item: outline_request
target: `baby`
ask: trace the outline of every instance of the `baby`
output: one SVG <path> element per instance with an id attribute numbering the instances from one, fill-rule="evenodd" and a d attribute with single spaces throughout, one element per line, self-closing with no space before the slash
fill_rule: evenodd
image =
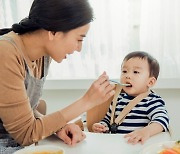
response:
<path id="1" fill-rule="evenodd" d="M 159 64 L 157 60 L 147 53 L 138 51 L 136 52 L 132 52 L 127 55 L 124 59 L 121 68 L 121 76 L 120 80 L 122 84 L 123 83 L 129 84 L 129 86 L 124 86 L 122 91 L 117 98 L 117 102 L 114 115 L 116 119 L 121 112 L 128 104 L 131 101 L 139 95 L 148 92 L 146 97 L 136 104 L 130 112 L 129 112 L 120 125 L 117 125 L 116 133 L 126 134 L 124 138 L 128 138 L 129 143 L 135 144 L 139 142 L 143 143 L 150 137 L 154 135 L 163 131 L 168 131 L 169 122 L 169 118 L 167 112 L 165 108 L 165 103 L 161 97 L 149 89 L 156 83 L 159 73 Z M 108 111 L 103 119 L 98 123 L 93 124 L 92 129 L 95 133 L 96 132 L 102 133 L 112 129 L 112 127 L 110 123 L 111 119 L 112 107 L 112 102 Z"/>

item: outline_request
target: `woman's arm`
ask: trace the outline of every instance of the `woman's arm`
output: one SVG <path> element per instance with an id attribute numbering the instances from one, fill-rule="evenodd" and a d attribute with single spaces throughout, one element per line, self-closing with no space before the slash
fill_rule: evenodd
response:
<path id="1" fill-rule="evenodd" d="M 111 97 L 113 96 L 115 92 L 113 89 L 114 89 L 114 85 L 110 85 L 109 80 L 108 82 L 108 77 L 104 72 L 99 78 L 99 79 L 94 82 L 89 89 L 82 98 L 81 98 L 72 104 L 65 108 L 61 110 L 62 115 L 63 115 L 66 120 L 66 122 L 68 122 L 76 117 L 82 113 L 94 107 L 95 106 L 100 104 L 106 101 Z"/>

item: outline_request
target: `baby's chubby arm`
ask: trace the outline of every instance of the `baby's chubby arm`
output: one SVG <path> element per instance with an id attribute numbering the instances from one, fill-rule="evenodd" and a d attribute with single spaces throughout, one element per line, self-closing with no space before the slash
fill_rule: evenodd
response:
<path id="1" fill-rule="evenodd" d="M 109 131 L 109 128 L 102 124 L 98 123 L 94 123 L 92 127 L 93 132 L 98 133 L 102 133 L 107 131 L 108 129 Z"/>
<path id="2" fill-rule="evenodd" d="M 141 144 L 145 144 L 143 143 L 152 136 L 159 133 L 163 131 L 163 129 L 162 125 L 161 125 L 158 123 L 154 122 L 145 127 L 140 129 L 138 129 L 124 136 L 126 138 L 128 138 L 127 142 L 133 144 L 137 144 L 139 141 Z"/>

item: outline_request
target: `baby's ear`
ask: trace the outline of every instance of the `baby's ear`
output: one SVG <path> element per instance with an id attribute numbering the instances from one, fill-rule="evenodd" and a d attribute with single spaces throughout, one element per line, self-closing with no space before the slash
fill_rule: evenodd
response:
<path id="1" fill-rule="evenodd" d="M 150 88 L 154 86 L 156 82 L 157 81 L 155 77 L 151 77 L 149 78 L 148 87 Z"/>

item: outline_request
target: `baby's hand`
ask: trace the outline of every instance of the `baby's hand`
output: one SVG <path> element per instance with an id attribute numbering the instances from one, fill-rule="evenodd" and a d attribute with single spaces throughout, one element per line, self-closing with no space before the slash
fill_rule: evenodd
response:
<path id="1" fill-rule="evenodd" d="M 100 133 L 106 132 L 108 129 L 107 127 L 99 123 L 94 123 L 96 124 L 93 124 L 92 128 L 93 132 Z"/>
<path id="2" fill-rule="evenodd" d="M 128 135 L 123 136 L 126 138 L 128 138 L 127 142 L 133 144 L 138 144 L 136 143 L 141 142 L 141 144 L 145 144 L 144 143 L 150 136 L 150 135 L 147 130 L 146 128 L 141 128 L 143 129 L 139 129 L 127 134 Z"/>

